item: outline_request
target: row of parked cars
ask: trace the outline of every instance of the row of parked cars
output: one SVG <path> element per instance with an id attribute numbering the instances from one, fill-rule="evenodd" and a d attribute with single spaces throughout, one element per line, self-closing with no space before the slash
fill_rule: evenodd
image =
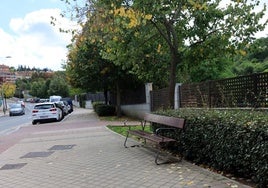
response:
<path id="1" fill-rule="evenodd" d="M 69 98 L 62 98 L 59 96 L 51 96 L 49 100 L 49 102 L 41 102 L 34 105 L 32 112 L 32 123 L 33 125 L 39 122 L 44 121 L 52 120 L 57 121 L 61 121 L 64 117 L 66 115 L 72 112 L 73 111 L 73 107 L 72 100 Z"/>
<path id="2" fill-rule="evenodd" d="M 41 101 L 41 100 L 33 106 L 32 113 L 32 124 L 35 124 L 39 122 L 55 120 L 53 121 L 61 121 L 64 117 L 65 116 L 73 111 L 73 107 L 72 100 L 69 98 L 62 98 L 59 96 L 52 96 L 47 100 Z M 10 104 L 9 109 L 9 115 L 11 116 L 20 115 L 24 115 L 25 113 L 25 105 L 24 101 L 17 101 L 16 103 Z"/>

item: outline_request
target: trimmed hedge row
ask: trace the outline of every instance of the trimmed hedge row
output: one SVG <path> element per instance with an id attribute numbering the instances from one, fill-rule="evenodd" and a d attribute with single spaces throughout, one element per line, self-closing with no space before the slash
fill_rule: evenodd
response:
<path id="1" fill-rule="evenodd" d="M 95 102 L 93 103 L 93 107 L 94 111 L 98 114 L 96 115 L 103 116 L 111 116 L 115 115 L 115 106 L 105 104 L 102 102 Z"/>
<path id="2" fill-rule="evenodd" d="M 222 110 L 200 109 L 181 109 L 179 110 L 158 111 L 157 114 L 167 115 L 168 116 L 181 117 L 186 119 L 186 126 L 185 130 L 180 137 L 178 137 L 182 144 L 182 150 L 185 158 L 199 164 L 205 164 L 216 169 L 225 171 L 233 174 L 252 179 L 260 187 L 265 187 L 268 183 L 268 117 L 267 112 L 246 111 L 240 110 Z"/>

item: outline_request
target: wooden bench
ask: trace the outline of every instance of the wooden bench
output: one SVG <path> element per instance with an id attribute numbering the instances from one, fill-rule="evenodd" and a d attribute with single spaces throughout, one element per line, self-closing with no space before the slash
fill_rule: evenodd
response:
<path id="1" fill-rule="evenodd" d="M 160 115 L 146 113 L 143 118 L 141 122 L 141 129 L 139 130 L 131 130 L 131 126 L 128 126 L 129 128 L 127 132 L 125 140 L 124 145 L 127 149 L 127 142 L 129 135 L 130 134 L 134 135 L 140 138 L 143 138 L 146 145 L 146 140 L 148 140 L 157 144 L 158 148 L 158 149 L 155 156 L 155 163 L 158 164 L 159 152 L 162 146 L 171 143 L 175 143 L 178 141 L 170 137 L 160 135 L 169 131 L 174 131 L 178 129 L 183 130 L 185 124 L 185 120 L 181 118 L 171 117 Z M 160 125 L 164 125 L 164 127 L 160 127 L 156 129 L 153 133 L 145 131 L 145 126 L 147 125 L 151 125 L 152 123 L 156 123 Z M 127 126 L 126 124 L 125 122 L 125 126 Z"/>

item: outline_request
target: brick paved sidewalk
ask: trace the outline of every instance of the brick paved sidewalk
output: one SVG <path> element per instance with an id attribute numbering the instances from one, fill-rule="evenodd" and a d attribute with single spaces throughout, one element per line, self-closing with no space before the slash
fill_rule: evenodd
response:
<path id="1" fill-rule="evenodd" d="M 248 187 L 232 180 L 191 164 L 185 161 L 179 163 L 160 165 L 155 165 L 154 160 L 154 153 L 143 147 L 123 148 L 124 137 L 114 133 L 107 129 L 104 124 L 92 116 L 85 122 L 77 112 L 78 118 L 76 121 L 75 114 L 62 122 L 51 125 L 47 125 L 51 129 L 42 129 L 45 125 L 41 125 L 34 128 L 38 131 L 32 132 L 31 136 L 23 138 L 21 141 L 0 154 L 0 187 L 11 188 L 81 188 L 100 187 L 129 188 L 133 187 L 138 188 L 149 188 L 153 187 L 170 188 L 198 188 L 202 187 L 229 188 L 244 188 Z M 136 142 L 130 139 L 130 144 L 136 144 Z M 77 122 L 77 127 L 72 123 Z M 79 125 L 78 119 L 81 120 Z M 72 124 L 72 128 L 68 127 Z"/>

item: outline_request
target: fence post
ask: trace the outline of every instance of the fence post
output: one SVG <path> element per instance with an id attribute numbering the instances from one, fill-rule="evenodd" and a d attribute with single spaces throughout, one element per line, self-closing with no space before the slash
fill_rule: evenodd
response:
<path id="1" fill-rule="evenodd" d="M 208 84 L 208 101 L 209 105 L 208 103 L 209 108 L 212 108 L 212 88 L 213 90 L 212 85 L 212 81 L 209 81 Z"/>
<path id="2" fill-rule="evenodd" d="M 261 93 L 259 93 L 260 91 L 258 89 L 259 82 L 259 78 L 258 74 L 254 74 L 252 75 L 253 83 L 253 92 L 255 97 L 254 104 L 251 104 L 251 107 L 256 108 L 260 107 L 259 100 L 259 96 L 260 98 Z"/>
<path id="3" fill-rule="evenodd" d="M 176 83 L 175 88 L 175 89 L 174 93 L 175 91 L 174 96 L 174 109 L 179 109 L 180 107 L 180 89 L 181 83 Z"/>

